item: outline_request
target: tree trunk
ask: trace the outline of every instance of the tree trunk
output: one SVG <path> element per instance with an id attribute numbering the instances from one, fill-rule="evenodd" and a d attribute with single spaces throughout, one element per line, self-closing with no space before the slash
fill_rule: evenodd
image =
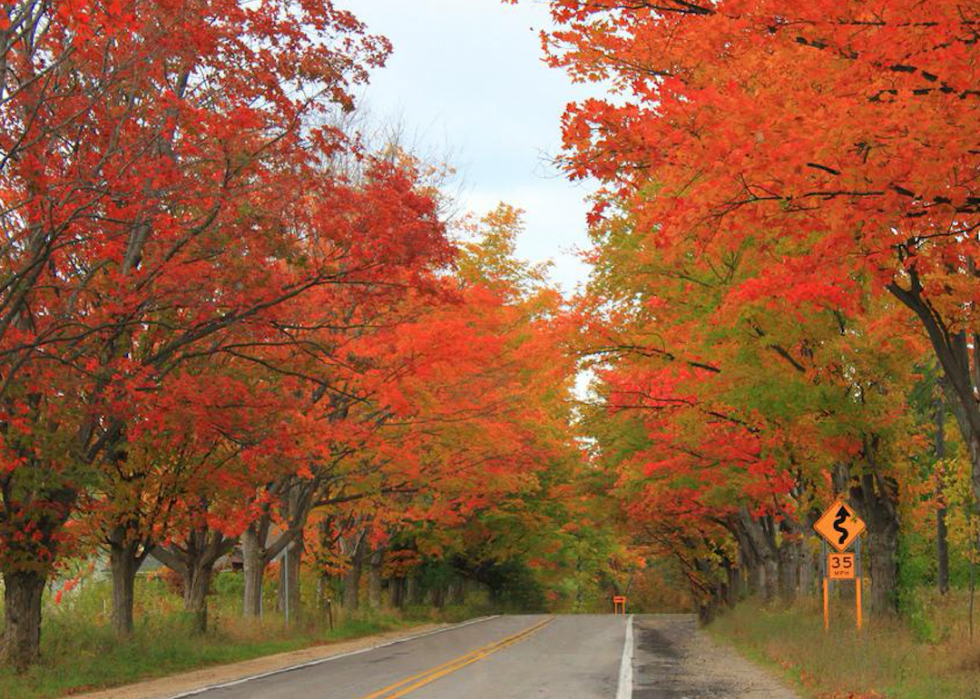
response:
<path id="1" fill-rule="evenodd" d="M 737 604 L 741 595 L 741 584 L 742 580 L 741 571 L 736 567 L 725 557 L 723 564 L 726 573 L 725 596 L 724 602 L 726 606 L 733 609 Z"/>
<path id="2" fill-rule="evenodd" d="M 363 566 L 361 553 L 358 550 L 351 561 L 350 567 L 344 577 L 344 585 L 343 604 L 345 609 L 349 611 L 356 611 L 359 606 L 359 590 Z"/>
<path id="3" fill-rule="evenodd" d="M 383 587 L 382 570 L 382 566 L 384 555 L 383 549 L 379 549 L 372 552 L 369 561 L 369 574 L 368 597 L 369 604 L 372 609 L 379 609 L 382 604 L 382 591 Z"/>
<path id="4" fill-rule="evenodd" d="M 778 561 L 776 557 L 768 555 L 764 561 L 763 570 L 764 574 L 763 583 L 763 599 L 764 603 L 769 604 L 775 601 L 778 597 L 779 583 L 779 578 Z"/>
<path id="5" fill-rule="evenodd" d="M 389 580 L 389 606 L 393 609 L 400 609 L 404 606 L 405 578 L 393 578 Z"/>
<path id="6" fill-rule="evenodd" d="M 262 613 L 263 578 L 267 565 L 259 532 L 251 526 L 244 533 L 242 541 L 243 569 L 244 580 L 243 613 L 245 617 L 259 618 Z"/>
<path id="7" fill-rule="evenodd" d="M 300 575 L 303 544 L 301 537 L 287 545 L 281 560 L 280 571 L 280 587 L 281 605 L 285 615 L 287 623 L 300 619 L 301 615 Z"/>
<path id="8" fill-rule="evenodd" d="M 207 631 L 208 617 L 207 596 L 210 589 L 210 585 L 213 574 L 213 563 L 201 561 L 196 565 L 187 566 L 184 576 L 184 601 L 185 611 L 191 615 L 192 623 L 192 628 L 195 633 L 203 634 Z"/>
<path id="9" fill-rule="evenodd" d="M 710 624 L 714 620 L 715 614 L 715 606 L 712 600 L 711 599 L 698 603 L 698 621 L 702 626 Z"/>
<path id="10" fill-rule="evenodd" d="M 3 659 L 5 664 L 21 672 L 40 659 L 41 607 L 42 595 L 47 576 L 32 571 L 4 572 L 4 626 L 2 640 Z"/>
<path id="11" fill-rule="evenodd" d="M 410 574 L 406 579 L 406 586 L 405 595 L 407 604 L 412 605 L 417 605 L 421 603 L 422 596 L 421 586 L 419 583 L 418 576 L 414 574 Z"/>
<path id="12" fill-rule="evenodd" d="M 937 508 L 936 517 L 937 547 L 937 582 L 938 590 L 941 595 L 946 595 L 949 591 L 949 561 L 947 528 L 946 524 L 947 508 L 944 506 Z"/>
<path id="13" fill-rule="evenodd" d="M 788 606 L 794 602 L 798 581 L 798 568 L 799 562 L 797 556 L 798 551 L 796 542 L 784 537 L 779 548 L 778 569 L 778 585 L 780 602 Z"/>
<path id="14" fill-rule="evenodd" d="M 747 569 L 747 588 L 750 596 L 762 596 L 765 583 L 765 574 L 761 562 L 753 562 Z"/>
<path id="15" fill-rule="evenodd" d="M 897 527 L 869 533 L 869 570 L 871 582 L 869 597 L 869 613 L 874 616 L 890 615 L 897 610 Z"/>
<path id="16" fill-rule="evenodd" d="M 852 488 L 852 496 L 858 506 L 859 513 L 866 519 L 870 585 L 869 600 L 869 613 L 874 616 L 889 615 L 897 611 L 898 602 L 897 587 L 898 574 L 897 559 L 899 524 L 897 513 L 897 497 L 893 489 L 897 490 L 897 484 L 890 484 L 888 493 L 870 473 L 861 477 L 861 487 Z"/>
<path id="17" fill-rule="evenodd" d="M 805 596 L 810 594 L 816 590 L 816 582 L 819 578 L 818 571 L 818 561 L 816 556 L 806 541 L 797 542 L 798 550 L 799 571 L 798 584 L 798 593 Z"/>
<path id="18" fill-rule="evenodd" d="M 937 459 L 937 467 L 935 476 L 936 486 L 936 496 L 938 505 L 936 513 L 936 544 L 937 566 L 937 586 L 940 594 L 945 595 L 949 590 L 949 562 L 948 541 L 946 521 L 947 511 L 944 489 L 945 467 L 944 460 L 946 455 L 944 430 L 945 416 L 945 405 L 940 395 L 936 402 L 936 437 L 935 452 Z"/>
<path id="19" fill-rule="evenodd" d="M 869 613 L 874 616 L 886 616 L 895 613 L 898 608 L 898 596 L 897 592 L 898 570 L 897 556 L 899 527 L 898 511 L 899 487 L 896 479 L 881 475 L 881 468 L 877 461 L 877 438 L 871 437 L 866 440 L 863 456 L 867 461 L 867 472 L 852 478 L 850 466 L 846 464 L 838 464 L 834 476 L 835 486 L 842 492 L 849 491 L 851 501 L 858 513 L 865 521 L 867 528 L 865 538 L 867 545 L 868 568 L 866 572 L 870 580 L 870 590 L 868 595 Z"/>
<path id="20" fill-rule="evenodd" d="M 774 524 L 772 518 L 767 516 L 760 519 L 753 517 L 745 507 L 740 512 L 732 528 L 738 540 L 744 559 L 748 561 L 750 566 L 750 586 L 753 592 L 761 592 L 764 603 L 770 603 L 776 599 L 778 591 L 778 568 Z"/>
<path id="21" fill-rule="evenodd" d="M 699 558 L 695 560 L 694 569 L 696 576 L 701 581 L 691 586 L 693 598 L 697 601 L 699 621 L 703 624 L 708 624 L 714 619 L 721 596 L 719 584 L 715 579 L 715 571 L 713 565 L 707 561 Z"/>
<path id="22" fill-rule="evenodd" d="M 462 605 L 465 600 L 465 581 L 462 579 L 452 580 L 449 586 L 449 605 Z"/>
<path id="23" fill-rule="evenodd" d="M 182 576 L 184 584 L 184 599 L 185 609 L 192 617 L 194 631 L 201 633 L 207 631 L 207 599 L 215 565 L 220 558 L 232 550 L 236 540 L 218 531 L 203 528 L 188 533 L 183 546 L 155 546 L 149 553 L 156 559 Z"/>
<path id="24" fill-rule="evenodd" d="M 112 578 L 112 624 L 114 632 L 120 637 L 126 637 L 132 633 L 134 625 L 134 596 L 136 576 L 143 560 L 138 554 L 139 544 L 135 542 L 122 542 L 110 541 L 110 566 Z"/>

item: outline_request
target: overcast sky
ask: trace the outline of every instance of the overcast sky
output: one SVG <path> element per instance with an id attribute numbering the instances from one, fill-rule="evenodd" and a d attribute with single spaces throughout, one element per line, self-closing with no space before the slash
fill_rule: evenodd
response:
<path id="1" fill-rule="evenodd" d="M 373 32 L 389 37 L 395 49 L 387 67 L 375 73 L 363 99 L 375 119 L 396 120 L 409 128 L 425 153 L 449 156 L 460 171 L 463 185 L 462 198 L 466 208 L 482 215 L 503 200 L 526 211 L 527 231 L 518 245 L 521 256 L 535 261 L 554 260 L 552 277 L 568 292 L 587 276 L 587 268 L 577 257 L 574 250 L 587 246 L 585 218 L 587 188 L 570 183 L 547 164 L 548 156 L 556 154 L 560 146 L 560 117 L 567 103 L 588 95 L 587 88 L 572 85 L 563 72 L 543 65 L 538 31 L 549 24 L 547 4 L 525 0 L 515 8 L 495 0 L 338 0 L 337 5 L 352 10 Z"/>

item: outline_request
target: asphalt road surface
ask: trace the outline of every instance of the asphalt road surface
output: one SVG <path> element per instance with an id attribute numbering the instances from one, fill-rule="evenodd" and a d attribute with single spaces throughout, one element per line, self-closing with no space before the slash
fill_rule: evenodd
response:
<path id="1" fill-rule="evenodd" d="M 354 654 L 319 664 L 195 694 L 196 699 L 430 699 L 517 699 L 540 697 L 575 699 L 611 698 L 616 696 L 626 627 L 626 618 L 609 615 L 562 617 L 530 615 L 526 616 L 504 616 L 450 629 L 372 651 Z"/>
<path id="2" fill-rule="evenodd" d="M 642 616 L 630 623 L 625 616 L 589 615 L 562 616 L 530 615 L 497 617 L 447 629 L 383 647 L 193 693 L 195 699 L 457 699 L 715 699 L 794 699 L 793 695 L 727 649 L 717 647 L 696 630 L 693 618 L 685 616 Z"/>

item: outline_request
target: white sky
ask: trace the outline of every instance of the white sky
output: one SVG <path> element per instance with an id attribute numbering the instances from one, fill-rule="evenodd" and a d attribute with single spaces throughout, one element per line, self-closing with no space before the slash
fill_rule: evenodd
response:
<path id="1" fill-rule="evenodd" d="M 560 146 L 560 117 L 567 103 L 588 96 L 587 87 L 573 86 L 563 72 L 543 65 L 539 31 L 550 23 L 546 3 L 524 0 L 517 6 L 504 5 L 498 0 L 338 0 L 337 5 L 354 12 L 373 33 L 385 35 L 395 48 L 386 68 L 375 73 L 362 101 L 375 119 L 396 121 L 408 127 L 423 152 L 449 158 L 462 174 L 462 201 L 465 208 L 483 216 L 501 200 L 525 210 L 526 232 L 519 243 L 519 254 L 533 261 L 553 260 L 552 278 L 568 293 L 587 277 L 588 267 L 578 259 L 574 250 L 587 247 L 585 216 L 587 187 L 568 182 L 548 164 L 548 156 L 558 153 Z"/>

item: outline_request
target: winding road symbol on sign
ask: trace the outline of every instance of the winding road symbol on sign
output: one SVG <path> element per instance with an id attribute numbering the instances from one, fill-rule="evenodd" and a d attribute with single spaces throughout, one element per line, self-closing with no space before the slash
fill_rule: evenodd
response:
<path id="1" fill-rule="evenodd" d="M 837 500 L 817 521 L 814 525 L 814 529 L 832 546 L 839 552 L 844 552 L 865 530 L 865 524 L 848 504 L 841 500 Z"/>
<path id="2" fill-rule="evenodd" d="M 840 533 L 839 542 L 841 544 L 847 540 L 849 533 L 847 529 L 841 526 L 848 518 L 848 511 L 842 506 L 838 511 L 838 512 L 833 524 L 833 530 Z"/>

